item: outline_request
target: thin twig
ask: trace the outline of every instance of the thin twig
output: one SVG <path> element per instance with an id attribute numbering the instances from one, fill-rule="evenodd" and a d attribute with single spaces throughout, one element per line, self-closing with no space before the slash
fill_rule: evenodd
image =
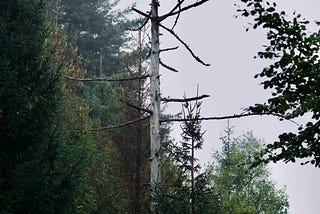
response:
<path id="1" fill-rule="evenodd" d="M 171 14 L 177 10 L 175 9 L 181 8 L 182 3 L 186 0 L 181 0 L 179 1 L 178 2 L 175 6 L 176 7 L 173 7 L 171 11 L 165 15 L 163 16 L 161 17 L 163 17 L 162 20 L 163 20 L 169 16 L 166 15 Z"/>
<path id="2" fill-rule="evenodd" d="M 203 95 L 194 97 L 186 98 L 178 99 L 180 98 L 161 98 L 161 101 L 166 102 L 187 102 L 192 101 L 199 100 L 210 97 L 210 96 L 205 94 Z"/>
<path id="3" fill-rule="evenodd" d="M 197 56 L 195 54 L 187 44 L 172 30 L 166 27 L 160 23 L 159 22 L 159 26 L 160 26 L 174 36 L 180 43 L 184 45 L 184 46 L 189 52 L 193 57 L 195 60 L 202 64 L 206 66 L 210 66 L 211 65 L 204 62 Z"/>
<path id="4" fill-rule="evenodd" d="M 100 127 L 102 128 L 93 129 L 89 130 L 92 131 L 105 131 L 119 128 L 135 123 L 142 121 L 149 118 L 150 117 L 149 115 L 147 116 L 140 118 L 130 121 L 127 122 L 119 125 L 114 126 Z"/>
<path id="5" fill-rule="evenodd" d="M 175 30 L 174 29 L 177 24 L 180 17 L 181 12 L 179 12 L 176 17 L 175 21 L 171 29 L 171 30 Z M 181 10 L 181 6 L 182 4 L 181 0 L 178 0 L 179 10 L 180 11 Z"/>
<path id="6" fill-rule="evenodd" d="M 73 81 L 87 82 L 96 81 L 101 81 L 118 82 L 129 81 L 136 80 L 145 79 L 149 77 L 150 75 L 146 74 L 148 75 L 144 75 L 136 77 L 120 78 L 79 78 L 67 76 L 65 76 L 65 79 Z"/>

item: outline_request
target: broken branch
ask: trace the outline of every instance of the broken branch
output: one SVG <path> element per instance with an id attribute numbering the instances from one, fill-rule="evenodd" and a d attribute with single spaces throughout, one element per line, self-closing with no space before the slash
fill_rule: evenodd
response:
<path id="1" fill-rule="evenodd" d="M 165 64 L 160 60 L 159 62 L 160 64 L 161 65 L 165 68 L 174 72 L 179 72 L 179 71 L 172 67 Z"/>
<path id="2" fill-rule="evenodd" d="M 150 114 L 150 115 L 154 113 L 151 111 L 151 110 L 139 107 L 125 101 L 121 99 L 119 100 L 124 103 L 130 107 L 131 107 L 140 111 L 146 112 Z"/>
<path id="3" fill-rule="evenodd" d="M 163 49 L 160 50 L 160 53 L 163 52 L 175 50 L 179 48 L 179 46 L 175 46 L 177 47 Z"/>
<path id="4" fill-rule="evenodd" d="M 161 101 L 166 102 L 187 102 L 192 101 L 199 100 L 210 97 L 210 96 L 205 94 L 205 95 L 198 96 L 189 98 L 185 98 L 181 99 L 177 98 L 161 98 Z"/>
<path id="5" fill-rule="evenodd" d="M 91 129 L 90 131 L 101 131 L 110 130 L 123 127 L 128 125 L 142 121 L 149 118 L 150 117 L 149 115 L 141 118 L 140 118 L 130 121 L 127 122 L 119 125 L 113 126 L 103 127 L 95 129 Z"/>
<path id="6" fill-rule="evenodd" d="M 291 122 L 300 127 L 301 125 L 294 121 L 286 118 L 283 115 L 270 113 L 261 113 L 263 114 L 255 113 L 244 113 L 240 114 L 237 114 L 226 116 L 208 117 L 204 117 L 196 119 L 201 121 L 210 120 L 221 120 L 232 119 L 236 119 L 244 117 L 255 116 L 263 116 L 267 115 L 271 116 L 275 116 Z M 161 119 L 160 122 L 183 122 L 193 120 L 195 119 L 179 118 L 171 118 L 169 119 Z"/>
<path id="7" fill-rule="evenodd" d="M 139 10 L 133 7 L 132 6 L 132 10 L 141 15 L 149 19 L 151 19 L 151 16 L 150 15 Z"/>
<path id="8" fill-rule="evenodd" d="M 89 82 L 92 81 L 101 81 L 118 82 L 129 81 L 143 79 L 150 77 L 150 75 L 143 75 L 141 76 L 136 77 L 120 78 L 115 78 L 117 79 L 111 78 L 78 78 L 67 76 L 65 76 L 65 79 L 73 81 Z"/>

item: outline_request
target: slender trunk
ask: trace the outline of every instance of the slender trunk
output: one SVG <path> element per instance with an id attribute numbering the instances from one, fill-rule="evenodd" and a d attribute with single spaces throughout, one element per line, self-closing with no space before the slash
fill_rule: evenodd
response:
<path id="1" fill-rule="evenodd" d="M 103 50 L 101 46 L 100 51 L 100 60 L 99 73 L 99 77 L 102 77 L 103 70 L 102 65 L 103 67 L 103 56 L 102 52 Z"/>
<path id="2" fill-rule="evenodd" d="M 136 148 L 136 152 L 137 156 L 136 155 L 135 174 L 134 194 L 134 213 L 136 214 L 140 214 L 141 212 L 141 171 L 141 156 L 140 158 L 141 152 L 141 144 L 142 138 L 141 125 L 139 125 L 138 130 L 138 135 L 139 135 Z"/>
<path id="3" fill-rule="evenodd" d="M 192 209 L 191 213 L 194 214 L 195 214 L 195 189 L 194 172 L 194 139 L 192 139 L 191 152 L 192 153 L 191 156 L 191 203 Z"/>
<path id="4" fill-rule="evenodd" d="M 142 162 L 141 158 L 142 152 L 142 140 L 143 142 L 142 134 L 143 132 L 141 123 L 138 123 L 137 129 L 138 139 L 136 146 L 136 162 L 135 166 L 136 166 L 135 172 L 136 172 L 135 184 L 135 188 L 134 209 L 134 213 L 136 214 L 140 214 L 141 212 L 141 186 L 142 188 L 141 181 L 141 176 Z M 138 46 L 139 67 L 138 68 L 139 76 L 143 75 L 142 74 L 142 46 L 141 31 L 139 31 Z M 143 93 L 142 91 L 144 86 L 143 85 L 143 81 L 139 78 L 137 87 L 138 93 L 138 106 L 143 107 Z M 141 112 L 138 113 L 138 118 L 142 117 Z"/>
<path id="5" fill-rule="evenodd" d="M 159 35 L 158 12 L 158 7 L 159 5 L 158 0 L 152 0 L 151 17 L 151 71 L 150 82 L 151 104 L 151 109 L 153 113 L 150 118 L 150 128 L 151 160 L 151 179 L 150 183 L 151 187 L 151 198 L 152 196 L 151 208 L 153 213 L 159 213 L 157 206 L 154 200 L 157 194 L 158 190 L 161 180 L 161 162 L 160 158 L 161 153 L 160 132 L 160 87 L 159 64 L 159 54 L 160 50 L 159 45 Z"/>

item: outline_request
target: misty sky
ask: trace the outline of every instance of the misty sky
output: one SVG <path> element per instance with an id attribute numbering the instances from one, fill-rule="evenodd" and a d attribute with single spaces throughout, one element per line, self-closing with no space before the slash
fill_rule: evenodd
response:
<path id="1" fill-rule="evenodd" d="M 184 39 L 203 60 L 211 64 L 211 67 L 204 67 L 193 60 L 189 53 L 182 48 L 181 44 L 178 51 L 163 54 L 162 59 L 165 63 L 178 69 L 180 73 L 174 73 L 165 69 L 161 69 L 161 85 L 163 96 L 182 97 L 185 93 L 189 96 L 196 95 L 197 84 L 199 83 L 200 93 L 212 95 L 209 99 L 204 100 L 202 106 L 202 116 L 219 116 L 240 113 L 242 109 L 259 102 L 265 102 L 271 92 L 263 90 L 260 84 L 261 80 L 253 78 L 254 74 L 259 73 L 268 62 L 253 58 L 266 42 L 264 30 L 258 30 L 246 32 L 245 29 L 249 20 L 241 17 L 235 19 L 236 10 L 235 4 L 241 1 L 229 0 L 211 0 L 203 6 L 187 12 L 182 15 L 176 30 L 180 37 Z M 297 164 L 288 164 L 278 163 L 271 166 L 273 174 L 273 179 L 277 182 L 279 187 L 287 186 L 287 194 L 289 195 L 290 209 L 291 214 L 319 214 L 320 170 L 310 166 L 301 166 Z M 239 136 L 248 131 L 253 131 L 255 137 L 263 139 L 267 142 L 273 142 L 281 132 L 296 130 L 296 125 L 286 121 L 281 122 L 276 118 L 262 116 L 232 120 L 230 124 L 235 127 L 235 136 Z M 222 145 L 219 139 L 228 121 L 211 121 L 203 123 L 203 129 L 206 130 L 204 150 L 198 154 L 203 163 L 210 161 L 213 149 L 220 149 Z M 311 21 L 319 19 L 320 0 L 277 0 L 279 6 L 288 12 L 296 11 Z M 171 35 L 165 34 L 161 38 L 161 47 L 164 48 L 179 45 Z M 171 0 L 161 0 L 160 5 L 160 13 L 170 11 L 170 7 L 177 1 Z M 136 7 L 144 11 L 148 10 L 149 0 L 139 0 Z M 170 104 L 166 113 L 177 113 L 182 107 L 178 104 Z M 173 137 L 179 140 L 179 125 L 174 125 Z M 122 0 L 121 6 L 129 6 L 132 0 Z M 188 4 L 196 0 L 186 0 Z M 172 21 L 165 23 L 171 26 Z"/>

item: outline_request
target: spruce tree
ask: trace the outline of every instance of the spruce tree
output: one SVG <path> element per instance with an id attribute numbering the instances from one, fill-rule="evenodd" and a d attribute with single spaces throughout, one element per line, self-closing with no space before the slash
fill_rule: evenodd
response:
<path id="1" fill-rule="evenodd" d="M 37 0 L 5 0 L 0 2 L 0 29 L 1 33 L 0 42 L 0 108 L 2 112 L 0 123 L 0 213 L 73 213 L 75 209 L 75 198 L 76 180 L 81 163 L 80 152 L 80 146 L 70 139 L 80 135 L 74 130 L 65 131 L 63 128 L 71 126 L 63 108 L 69 105 L 63 101 L 64 96 L 61 77 L 62 73 L 62 64 L 58 63 L 56 49 L 57 44 L 52 32 L 52 28 L 47 19 L 47 1 Z M 80 143 L 84 140 L 77 139 Z"/>

